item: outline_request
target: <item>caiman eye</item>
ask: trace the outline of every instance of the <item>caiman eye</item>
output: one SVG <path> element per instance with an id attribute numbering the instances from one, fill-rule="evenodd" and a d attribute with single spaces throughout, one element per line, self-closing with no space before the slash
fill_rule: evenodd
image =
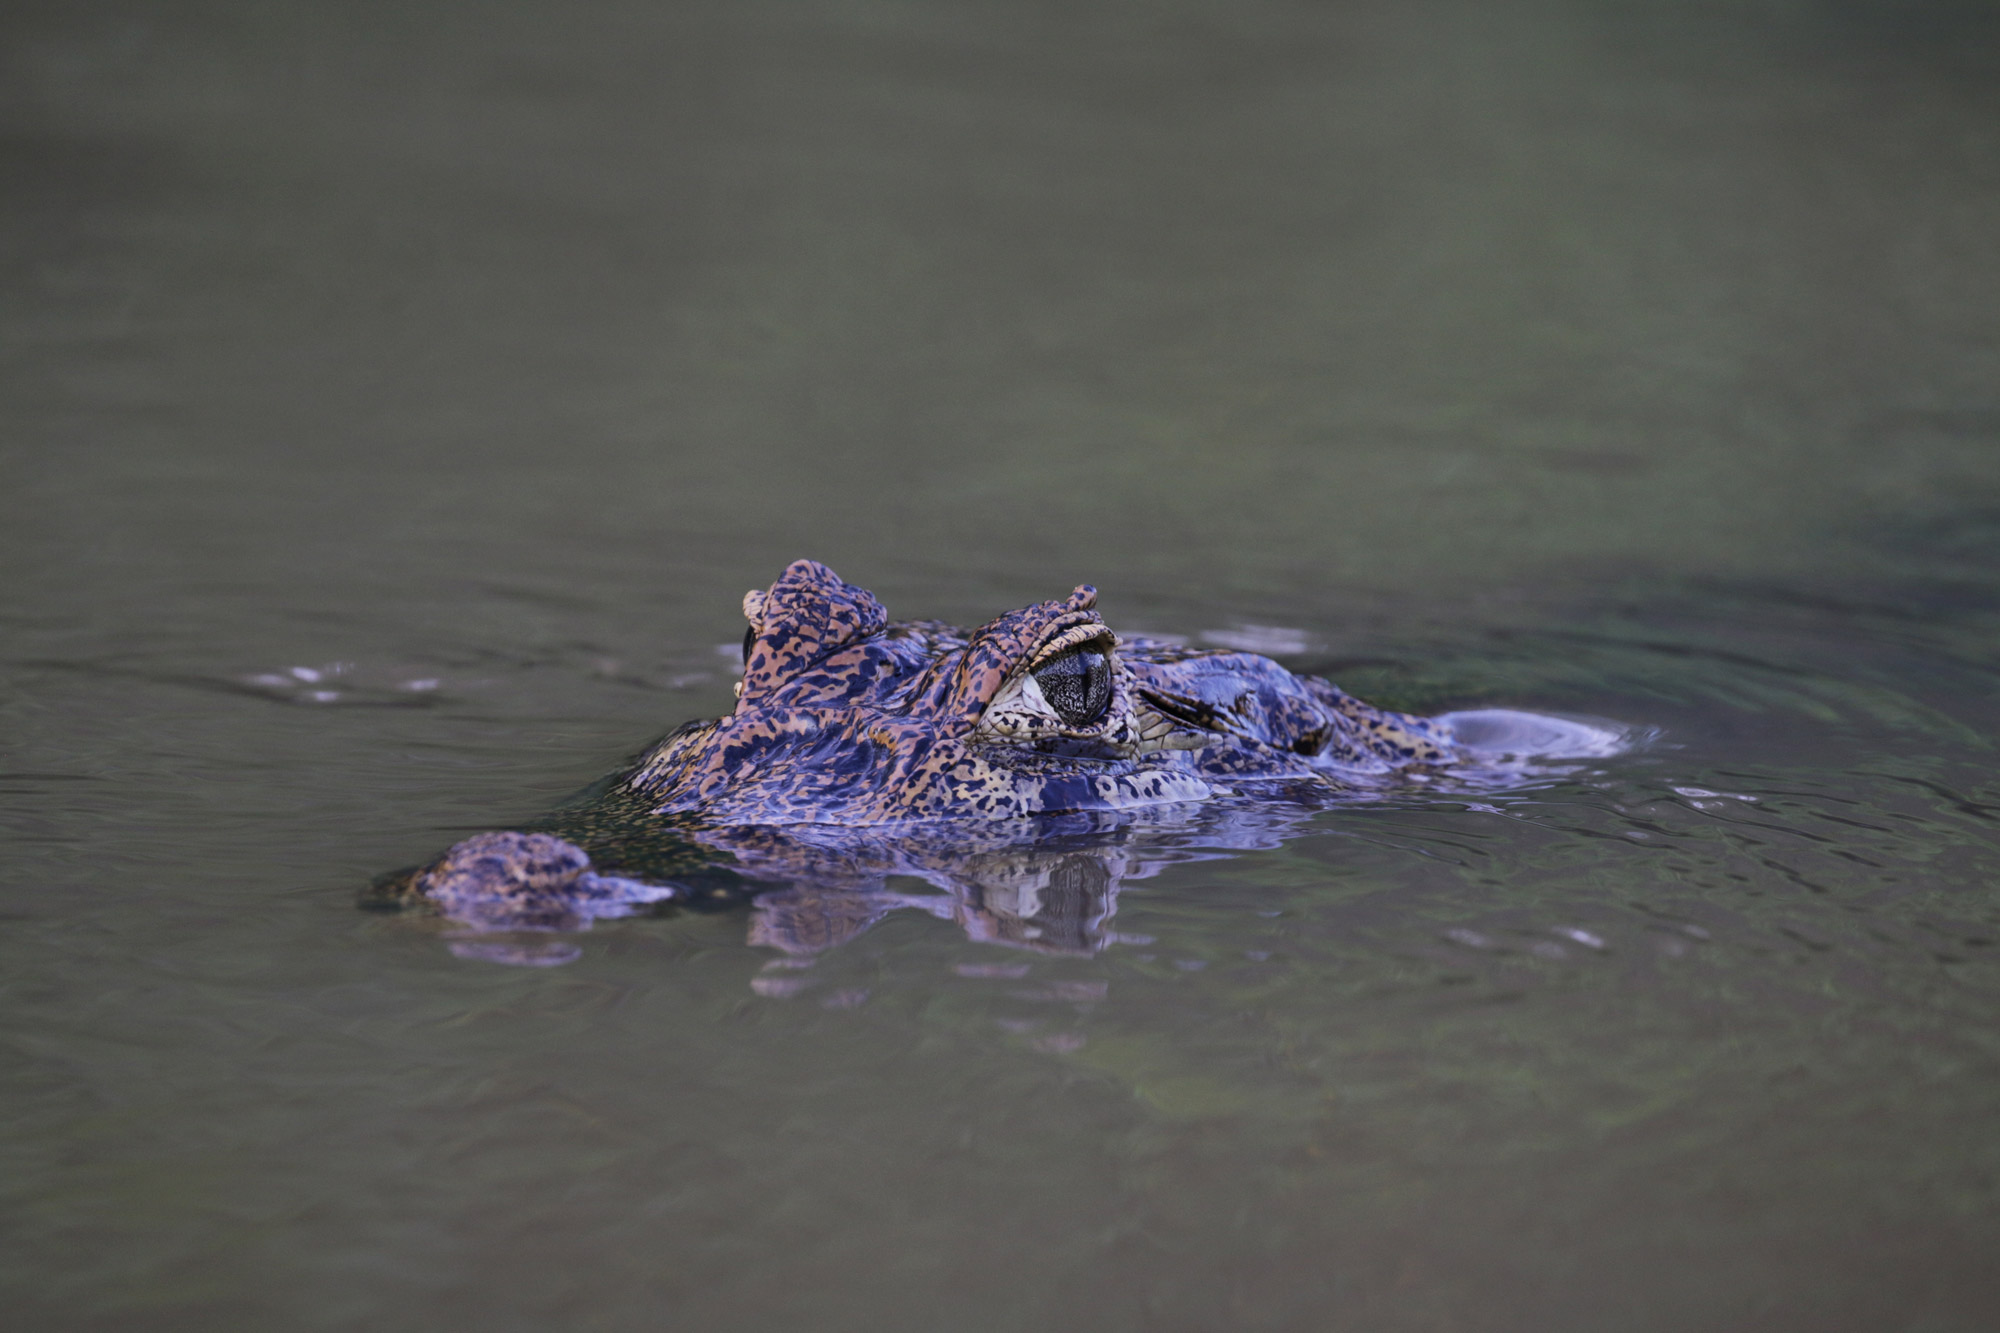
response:
<path id="1" fill-rule="evenodd" d="M 1110 702 L 1112 691 L 1112 672 L 1110 658 L 1094 645 L 1086 645 L 1055 657 L 1032 672 L 1044 697 L 1067 724 L 1078 729 L 1091 726 L 1102 718 Z"/>

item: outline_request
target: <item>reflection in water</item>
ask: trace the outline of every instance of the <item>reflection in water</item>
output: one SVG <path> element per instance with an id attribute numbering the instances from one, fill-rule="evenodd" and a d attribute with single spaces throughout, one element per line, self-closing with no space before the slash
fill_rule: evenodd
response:
<path id="1" fill-rule="evenodd" d="M 1095 828 L 1010 828 L 981 838 L 980 831 L 942 830 L 895 836 L 873 843 L 876 860 L 847 881 L 816 881 L 807 867 L 819 860 L 809 837 L 794 840 L 787 831 L 761 830 L 754 849 L 725 831 L 714 843 L 738 852 L 743 872 L 759 879 L 792 879 L 794 886 L 756 897 L 749 941 L 804 959 L 854 938 L 893 911 L 908 907 L 954 923 L 975 941 L 1057 955 L 1087 955 L 1099 952 L 1117 939 L 1110 927 L 1122 885 L 1154 875 L 1167 865 L 1275 844 L 1277 838 L 1304 825 L 1311 815 L 1173 807 L 1163 811 L 1090 819 Z M 915 878 L 938 890 L 931 893 L 898 892 L 886 886 L 890 878 Z M 1011 834 L 1015 840 L 1040 835 L 1043 841 L 996 843 Z"/>
<path id="2" fill-rule="evenodd" d="M 448 946 L 452 954 L 460 958 L 519 966 L 542 967 L 559 966 L 576 960 L 581 954 L 580 946 L 567 942 L 542 939 L 490 939 L 447 936 Z"/>

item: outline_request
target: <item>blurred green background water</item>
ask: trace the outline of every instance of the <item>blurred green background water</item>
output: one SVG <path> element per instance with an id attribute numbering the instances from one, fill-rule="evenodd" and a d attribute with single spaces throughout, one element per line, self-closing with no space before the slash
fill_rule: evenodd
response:
<path id="1" fill-rule="evenodd" d="M 803 1327 L 1987 1329 L 1996 1319 L 2000 961 L 1993 764 L 2000 513 L 2000 11 L 1981 3 L 1069 4 L 22 4 L 0 19 L 0 1042 L 0 1283 L 27 1326 L 56 1328 Z M 1094 581 L 1113 625 L 1189 634 L 1278 625 L 1349 689 L 1406 706 L 1544 706 L 1661 728 L 1653 747 L 1516 803 L 1339 811 L 1282 848 L 1164 870 L 1120 899 L 1121 944 L 1089 960 L 1012 954 L 905 913 L 824 959 L 789 998 L 753 990 L 767 960 L 732 914 L 601 924 L 564 968 L 509 968 L 453 956 L 428 928 L 353 910 L 368 875 L 541 811 L 679 720 L 726 708 L 737 598 L 801 554 L 825 560 L 905 614 L 969 620 Z"/>

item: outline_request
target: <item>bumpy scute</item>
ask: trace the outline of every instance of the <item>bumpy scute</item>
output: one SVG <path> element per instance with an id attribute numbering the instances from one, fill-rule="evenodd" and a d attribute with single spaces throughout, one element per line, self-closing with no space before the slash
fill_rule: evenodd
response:
<path id="1" fill-rule="evenodd" d="M 811 560 L 794 561 L 767 592 L 746 595 L 744 609 L 754 632 L 739 697 L 746 706 L 759 707 L 780 687 L 799 678 L 842 648 L 881 633 L 888 621 L 883 606 L 870 592 L 842 580 L 827 567 Z"/>

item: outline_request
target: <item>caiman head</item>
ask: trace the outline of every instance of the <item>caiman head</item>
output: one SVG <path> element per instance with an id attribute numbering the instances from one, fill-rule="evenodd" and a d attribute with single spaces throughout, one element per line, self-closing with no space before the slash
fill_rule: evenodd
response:
<path id="1" fill-rule="evenodd" d="M 745 595 L 745 664 L 735 709 L 728 717 L 683 728 L 648 755 L 626 781 L 665 814 L 694 814 L 721 824 L 811 823 L 862 824 L 944 817 L 1004 818 L 1206 799 L 1213 785 L 1170 757 L 1212 743 L 1222 735 L 1148 690 L 1120 656 L 1118 638 L 1097 615 L 1093 587 L 1002 615 L 969 634 L 930 621 L 891 625 L 878 599 L 815 562 L 800 560 L 770 588 Z"/>
<path id="2" fill-rule="evenodd" d="M 1084 893 L 1087 865 L 1062 859 L 1063 875 L 1039 871 L 1044 852 L 1098 856 L 1097 840 L 1144 842 L 1161 829 L 1160 849 L 1267 845 L 1262 831 L 1246 843 L 1238 826 L 1263 807 L 1304 810 L 1396 789 L 1490 790 L 1565 772 L 1534 757 L 1602 757 L 1625 747 L 1625 730 L 1503 709 L 1422 718 L 1375 707 L 1263 656 L 1116 636 L 1097 615 L 1092 587 L 1002 615 L 970 633 L 936 622 L 889 622 L 878 599 L 815 562 L 798 560 L 768 589 L 745 595 L 744 676 L 729 716 L 683 725 L 584 805 L 550 817 L 538 832 L 485 833 L 465 840 L 427 867 L 385 876 L 371 893 L 382 902 L 426 901 L 471 930 L 569 929 L 691 894 L 679 863 L 724 858 L 747 880 L 797 888 L 760 917 L 767 936 L 809 953 L 901 902 L 881 886 L 892 875 L 918 875 L 947 890 L 967 929 L 982 937 L 1073 951 L 1100 947 L 1118 872 L 1104 870 L 1104 894 Z M 1281 798 L 1174 809 L 1219 796 Z"/>

